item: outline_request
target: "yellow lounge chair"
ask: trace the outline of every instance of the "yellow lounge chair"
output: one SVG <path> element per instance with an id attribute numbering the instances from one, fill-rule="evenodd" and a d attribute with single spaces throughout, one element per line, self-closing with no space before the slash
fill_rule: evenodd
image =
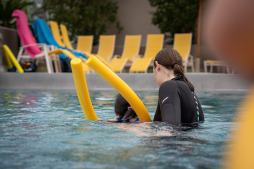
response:
<path id="1" fill-rule="evenodd" d="M 99 54 L 91 54 L 93 55 L 94 55 L 99 59 L 107 66 L 111 69 L 111 67 L 108 62 L 106 58 L 111 58 L 113 54 L 115 42 L 115 35 L 101 35 L 100 38 L 98 53 Z M 89 57 L 89 53 L 90 55 L 91 53 L 93 41 L 93 36 L 79 36 L 78 39 L 77 49 L 78 51 L 82 51 L 85 55 Z"/>
<path id="2" fill-rule="evenodd" d="M 157 53 L 163 48 L 164 36 L 163 34 L 148 34 L 147 37 L 146 50 L 143 58 L 136 58 L 133 63 L 130 69 L 130 72 L 147 72 L 149 66 L 153 66 L 153 61 Z"/>
<path id="3" fill-rule="evenodd" d="M 65 25 L 61 24 L 60 27 L 62 33 L 62 37 L 60 34 L 58 26 L 58 23 L 54 21 L 50 21 L 50 24 L 53 35 L 55 39 L 58 43 L 60 46 L 69 48 L 69 49 L 73 50 L 73 48 L 70 42 L 67 29 Z M 84 71 L 86 72 L 90 72 L 92 71 L 85 63 L 84 65 Z M 84 59 L 83 62 L 85 62 Z"/>
<path id="4" fill-rule="evenodd" d="M 73 48 L 70 42 L 67 29 L 65 25 L 61 24 L 60 26 L 62 34 L 62 38 L 61 36 L 59 31 L 57 22 L 51 21 L 50 22 L 51 27 L 52 31 L 52 34 L 54 30 L 56 35 L 55 37 L 53 33 L 53 35 L 56 41 L 58 37 L 58 39 L 64 46 L 72 50 L 73 50 Z M 104 60 L 99 57 L 101 56 L 98 56 L 99 59 L 110 68 L 110 65 Z M 88 71 L 93 71 L 88 67 L 85 69 Z M 83 51 L 83 55 L 84 53 L 85 55 L 89 52 Z M 64 44 L 62 43 L 62 40 L 63 38 Z"/>
<path id="5" fill-rule="evenodd" d="M 133 60 L 139 53 L 140 47 L 141 35 L 126 35 L 125 38 L 124 47 L 123 52 L 121 58 L 117 58 L 115 57 L 111 60 L 110 64 L 114 72 L 122 72 L 125 66 L 130 66 L 127 64 L 131 64 Z"/>
<path id="6" fill-rule="evenodd" d="M 77 47 L 76 51 L 77 50 L 80 51 L 84 51 L 90 53 L 91 53 L 92 49 L 93 40 L 93 36 L 91 35 L 87 35 L 89 36 L 78 36 Z"/>
<path id="7" fill-rule="evenodd" d="M 73 48 L 70 42 L 67 29 L 65 25 L 61 24 L 60 23 L 60 27 L 62 35 L 63 41 L 66 47 L 72 50 L 73 50 Z"/>
<path id="8" fill-rule="evenodd" d="M 94 55 L 99 59 L 106 65 L 111 69 L 112 69 L 111 65 L 109 63 L 113 55 L 115 47 L 115 35 L 100 35 L 99 44 L 99 46 L 97 54 Z"/>
<path id="9" fill-rule="evenodd" d="M 192 40 L 192 33 L 176 33 L 174 37 L 174 43 L 173 48 L 178 51 L 182 58 L 183 62 L 183 64 L 185 72 L 187 72 L 187 68 L 189 65 L 192 69 L 192 72 L 194 72 L 194 61 L 193 56 L 190 55 Z"/>
<path id="10" fill-rule="evenodd" d="M 99 42 L 98 52 L 97 52 L 96 56 L 100 56 L 98 57 L 102 58 L 108 62 L 110 62 L 111 59 L 113 55 L 115 47 L 115 35 L 100 35 Z"/>
<path id="11" fill-rule="evenodd" d="M 52 33 L 54 37 L 57 42 L 61 47 L 65 47 L 65 45 L 62 40 L 62 36 L 60 34 L 59 30 L 58 23 L 54 21 L 50 21 L 50 25 Z"/>
<path id="12" fill-rule="evenodd" d="M 208 72 L 208 66 L 210 66 L 210 73 L 214 72 L 213 71 L 213 67 L 216 66 L 226 67 L 227 71 L 227 73 L 230 73 L 229 67 L 225 62 L 216 60 L 205 60 L 204 62 L 204 66 L 205 72 Z"/>
<path id="13" fill-rule="evenodd" d="M 80 51 L 82 51 L 87 57 L 91 53 L 93 41 L 93 36 L 89 36 L 91 35 L 87 36 L 79 36 L 78 39 L 77 50 Z M 111 55 L 113 54 L 114 46 L 115 35 L 111 36 L 107 36 L 106 34 L 105 38 L 106 36 L 105 40 L 109 39 L 109 43 L 108 44 L 106 43 L 104 44 L 105 50 L 99 50 L 105 52 L 100 54 L 102 55 L 96 55 L 103 63 L 111 69 L 111 67 L 107 61 L 102 57 L 100 56 L 107 56 L 107 54 Z M 91 71 L 93 71 L 92 68 Z M 113 48 L 110 47 L 112 46 Z M 105 42 L 107 42 L 106 40 Z M 111 41 L 112 40 L 114 41 Z M 111 43 L 112 42 L 114 43 Z"/>

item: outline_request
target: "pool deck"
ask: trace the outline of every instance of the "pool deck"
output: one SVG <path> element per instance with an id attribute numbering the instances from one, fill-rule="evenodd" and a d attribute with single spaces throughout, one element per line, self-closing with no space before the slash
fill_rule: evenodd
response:
<path id="1" fill-rule="evenodd" d="M 72 73 L 46 74 L 48 73 L 26 73 L 22 74 L 16 73 L 0 73 L 0 89 L 52 89 L 54 90 L 58 89 L 65 90 L 71 90 L 75 89 Z M 229 74 L 193 73 L 187 73 L 186 75 L 188 79 L 192 82 L 196 90 L 219 91 L 243 91 L 248 90 L 250 86 L 248 82 L 244 81 L 241 76 L 233 74 Z M 158 90 L 158 86 L 154 80 L 152 73 L 146 74 L 122 73 L 117 75 L 122 78 L 132 89 L 137 90 Z M 86 74 L 86 79 L 89 90 L 112 90 L 113 88 L 103 79 L 98 75 L 94 73 L 90 74 Z"/>

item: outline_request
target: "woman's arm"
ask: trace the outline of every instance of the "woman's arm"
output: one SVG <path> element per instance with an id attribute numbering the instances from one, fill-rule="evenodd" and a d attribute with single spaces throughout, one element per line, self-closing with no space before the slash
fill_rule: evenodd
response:
<path id="1" fill-rule="evenodd" d="M 158 102 L 157 107 L 153 121 L 162 121 L 161 116 L 160 105 L 158 100 Z"/>
<path id="2" fill-rule="evenodd" d="M 161 85 L 159 92 L 159 101 L 161 113 L 161 117 L 163 122 L 167 122 L 174 125 L 178 125 L 181 124 L 181 107 L 180 98 L 178 92 L 177 86 L 175 82 L 171 81 L 172 82 L 167 82 Z"/>

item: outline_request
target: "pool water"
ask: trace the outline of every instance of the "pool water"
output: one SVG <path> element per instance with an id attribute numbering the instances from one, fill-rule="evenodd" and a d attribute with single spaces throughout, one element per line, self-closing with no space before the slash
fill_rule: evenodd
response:
<path id="1" fill-rule="evenodd" d="M 96 114 L 103 121 L 89 121 L 84 118 L 77 96 L 76 91 L 34 90 L 0 90 L 0 168 L 24 168 L 28 169 L 41 168 L 57 168 L 61 169 L 78 168 L 99 168 L 120 169 L 131 168 L 135 169 L 146 168 L 162 169 L 163 168 L 186 168 L 190 169 L 199 168 L 219 168 L 222 163 L 222 156 L 224 155 L 225 143 L 230 137 L 230 132 L 234 130 L 235 123 L 232 122 L 237 108 L 245 96 L 245 92 L 196 92 L 203 106 L 206 121 L 202 124 L 200 128 L 187 131 L 177 131 L 160 123 L 120 124 L 108 123 L 104 120 L 115 118 L 114 111 L 114 102 L 117 91 L 91 91 L 90 95 Z M 152 118 L 157 106 L 157 91 L 141 91 L 137 93 L 146 106 Z"/>

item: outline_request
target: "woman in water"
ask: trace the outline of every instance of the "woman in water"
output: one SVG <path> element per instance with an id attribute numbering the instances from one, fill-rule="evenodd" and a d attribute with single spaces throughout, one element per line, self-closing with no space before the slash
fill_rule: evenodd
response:
<path id="1" fill-rule="evenodd" d="M 154 121 L 158 121 L 167 122 L 173 125 L 179 126 L 197 126 L 198 123 L 204 121 L 204 117 L 201 105 L 194 91 L 194 87 L 188 80 L 185 76 L 183 67 L 182 63 L 182 59 L 179 53 L 175 50 L 171 48 L 165 48 L 160 51 L 156 56 L 154 62 L 154 78 L 160 87 L 159 88 L 159 97 L 157 109 L 154 117 Z"/>

